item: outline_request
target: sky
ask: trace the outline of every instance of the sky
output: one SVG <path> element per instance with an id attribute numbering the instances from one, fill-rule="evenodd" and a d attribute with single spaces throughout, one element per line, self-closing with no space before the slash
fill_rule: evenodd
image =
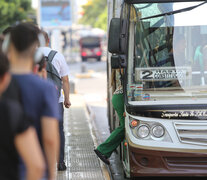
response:
<path id="1" fill-rule="evenodd" d="M 32 0 L 32 6 L 33 8 L 37 8 L 38 4 L 38 1 L 36 0 Z"/>
<path id="2" fill-rule="evenodd" d="M 32 6 L 33 8 L 37 8 L 38 4 L 38 0 L 32 0 Z M 78 5 L 82 5 L 86 3 L 88 0 L 76 0 L 76 1 Z"/>

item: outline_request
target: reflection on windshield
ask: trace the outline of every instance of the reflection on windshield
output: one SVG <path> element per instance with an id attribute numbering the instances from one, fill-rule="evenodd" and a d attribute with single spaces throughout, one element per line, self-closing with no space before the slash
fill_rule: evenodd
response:
<path id="1" fill-rule="evenodd" d="M 179 6 L 180 8 L 177 10 L 172 10 L 177 8 L 176 7 L 175 5 L 174 7 L 174 3 L 170 3 L 164 4 L 166 3 L 161 3 L 157 5 L 161 13 L 162 14 L 159 14 L 155 15 L 142 18 L 139 20 L 143 20 L 155 18 L 163 16 L 172 16 L 170 17 L 166 17 L 169 19 L 171 18 L 170 22 L 174 22 L 173 14 L 174 15 L 180 13 L 181 13 L 185 12 L 190 11 L 207 3 L 206 0 L 205 2 L 198 4 L 188 7 L 185 7 L 181 8 L 179 3 Z M 177 2 L 176 4 L 178 4 Z"/>
<path id="2" fill-rule="evenodd" d="M 167 3 L 164 3 L 156 5 L 158 6 L 158 8 L 162 14 L 169 13 L 167 12 L 172 12 L 173 10 L 173 3 L 169 3 L 165 4 Z M 174 16 L 172 15 L 168 15 L 170 16 L 166 17 L 166 26 L 173 26 L 174 24 Z"/>
<path id="3" fill-rule="evenodd" d="M 162 16 L 146 19 L 143 18 L 170 12 L 187 7 L 191 7 L 202 3 L 199 2 L 180 3 L 162 3 L 143 4 L 134 5 L 137 12 L 137 20 L 133 26 L 135 30 L 134 44 L 135 48 L 131 53 L 134 54 L 134 63 L 129 63 L 128 70 L 128 78 L 127 93 L 129 101 L 169 101 L 169 97 L 173 100 L 191 100 L 200 99 L 207 96 L 207 25 L 205 18 L 207 15 L 207 11 L 203 8 L 207 9 L 207 5 L 200 6 L 189 11 L 170 15 L 171 16 Z"/>

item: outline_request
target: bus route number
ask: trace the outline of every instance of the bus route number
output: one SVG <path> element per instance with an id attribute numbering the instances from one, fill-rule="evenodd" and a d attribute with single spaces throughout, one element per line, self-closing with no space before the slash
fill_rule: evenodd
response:
<path id="1" fill-rule="evenodd" d="M 150 70 L 141 70 L 140 73 L 140 79 L 143 80 L 156 80 L 158 81 L 163 80 L 167 80 L 184 79 L 185 77 L 186 71 L 182 69 L 177 69 L 179 70 L 173 69 L 154 69 Z"/>

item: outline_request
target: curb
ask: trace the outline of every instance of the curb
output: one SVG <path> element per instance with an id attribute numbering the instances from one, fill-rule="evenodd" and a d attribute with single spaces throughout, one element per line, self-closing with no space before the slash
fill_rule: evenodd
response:
<path id="1" fill-rule="evenodd" d="M 94 125 L 92 121 L 95 119 L 95 114 L 92 110 L 90 106 L 86 103 L 85 102 L 86 107 L 89 117 L 89 124 L 91 128 L 91 133 L 94 143 L 95 147 L 99 146 L 98 145 L 97 142 L 97 138 L 94 132 Z M 111 173 L 110 167 L 105 165 L 98 157 L 101 166 L 102 172 L 104 176 L 105 180 L 112 180 L 113 178 L 112 174 Z"/>
<path id="2" fill-rule="evenodd" d="M 91 78 L 94 72 L 93 70 L 88 70 L 88 72 L 84 72 L 75 74 L 75 77 L 78 78 Z"/>
<path id="3" fill-rule="evenodd" d="M 78 78 L 91 78 L 92 77 L 91 73 L 83 73 L 81 74 L 76 74 L 75 77 Z"/>

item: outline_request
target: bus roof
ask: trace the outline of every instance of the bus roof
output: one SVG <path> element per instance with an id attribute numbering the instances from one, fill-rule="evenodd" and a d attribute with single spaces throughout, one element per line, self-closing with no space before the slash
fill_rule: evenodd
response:
<path id="1" fill-rule="evenodd" d="M 95 45 L 96 43 L 96 45 L 99 44 L 100 44 L 100 38 L 97 36 L 84 36 L 86 37 L 81 37 L 80 39 L 80 43 L 84 45 Z"/>
<path id="2" fill-rule="evenodd" d="M 206 1 L 204 0 L 124 0 L 125 2 L 129 4 L 140 3 L 152 3 L 167 2 L 189 2 L 202 1 Z"/>

